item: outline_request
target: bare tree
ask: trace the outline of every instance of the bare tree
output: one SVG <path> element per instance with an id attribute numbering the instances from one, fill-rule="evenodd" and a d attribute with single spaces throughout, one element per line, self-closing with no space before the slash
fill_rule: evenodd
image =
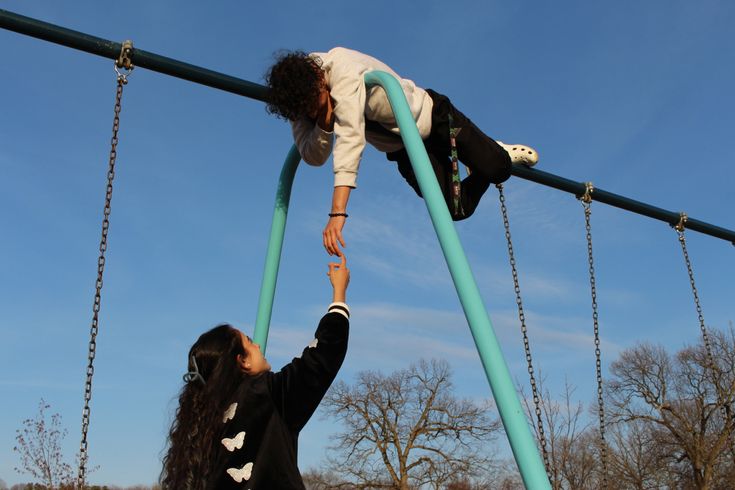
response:
<path id="1" fill-rule="evenodd" d="M 501 461 L 489 468 L 482 478 L 473 478 L 456 475 L 452 479 L 444 488 L 447 490 L 521 490 L 525 488 L 517 468 L 516 462 L 513 459 Z"/>
<path id="2" fill-rule="evenodd" d="M 22 428 L 16 430 L 16 445 L 14 449 L 20 456 L 20 467 L 14 468 L 18 473 L 27 474 L 38 480 L 47 488 L 56 488 L 71 484 L 74 475 L 72 467 L 64 461 L 61 447 L 61 443 L 68 431 L 61 426 L 61 416 L 57 413 L 52 414 L 50 420 L 46 420 L 46 410 L 51 407 L 42 399 L 39 403 L 38 413 L 34 419 L 25 419 L 22 423 Z"/>
<path id="3" fill-rule="evenodd" d="M 661 429 L 649 421 L 637 419 L 608 425 L 608 445 L 610 480 L 616 482 L 616 486 L 620 488 L 640 490 L 650 490 L 664 488 L 676 488 L 678 479 L 670 472 L 671 454 L 659 442 L 664 436 Z"/>
<path id="4" fill-rule="evenodd" d="M 443 360 L 422 361 L 406 369 L 397 371 L 387 376 L 373 370 L 359 373 L 354 387 L 340 381 L 334 385 L 323 402 L 328 414 L 344 424 L 344 431 L 332 437 L 335 443 L 330 449 L 329 465 L 334 474 L 341 476 L 342 486 L 333 486 L 328 488 L 392 488 L 404 490 L 419 487 L 444 488 L 458 475 L 469 478 L 478 476 L 493 462 L 490 456 L 488 443 L 500 427 L 500 422 L 488 417 L 489 403 L 479 404 L 469 400 L 457 398 L 453 395 L 450 366 Z"/>
<path id="5" fill-rule="evenodd" d="M 540 395 L 539 406 L 544 427 L 549 463 L 549 479 L 553 490 L 569 489 L 574 490 L 596 489 L 600 487 L 599 481 L 600 471 L 598 434 L 585 416 L 584 404 L 574 400 L 575 387 L 565 381 L 564 393 L 560 400 L 555 400 L 547 388 L 545 390 L 543 380 L 537 380 Z M 524 393 L 523 401 L 528 416 L 532 421 L 536 418 L 535 407 Z M 536 424 L 531 424 L 540 448 L 540 438 Z M 520 392 L 525 393 L 522 387 Z"/>
<path id="6" fill-rule="evenodd" d="M 330 471 L 324 471 L 312 468 L 302 473 L 302 477 L 306 490 L 324 490 L 341 488 L 345 490 L 348 490 L 353 487 L 343 481 L 334 473 Z"/>
<path id="7" fill-rule="evenodd" d="M 662 452 L 659 462 L 668 464 L 669 471 L 676 473 L 678 485 L 688 488 L 709 489 L 719 487 L 724 474 L 732 469 L 732 450 L 735 421 L 731 410 L 735 399 L 735 337 L 732 332 L 708 331 L 712 352 L 711 358 L 703 344 L 687 347 L 670 357 L 662 346 L 642 344 L 623 352 L 618 360 L 611 365 L 611 379 L 606 385 L 613 423 L 641 421 L 648 425 L 658 450 Z M 732 488 L 735 481 L 725 482 Z"/>

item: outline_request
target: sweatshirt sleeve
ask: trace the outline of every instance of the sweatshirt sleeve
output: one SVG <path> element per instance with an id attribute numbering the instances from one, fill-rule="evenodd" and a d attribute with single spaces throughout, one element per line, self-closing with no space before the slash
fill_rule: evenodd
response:
<path id="1" fill-rule="evenodd" d="M 347 351 L 349 327 L 349 309 L 345 303 L 333 303 L 328 307 L 328 312 L 321 320 L 315 333 L 315 338 L 303 351 L 301 357 L 295 358 L 272 377 L 270 391 L 275 405 L 289 428 L 297 432 L 301 430 L 313 414 L 339 371 Z"/>
<path id="2" fill-rule="evenodd" d="M 314 166 L 320 166 L 325 163 L 332 151 L 333 146 L 334 134 L 323 130 L 318 125 L 306 118 L 303 118 L 292 122 L 292 131 L 295 144 L 298 149 L 303 160 L 308 164 Z"/>
<path id="3" fill-rule="evenodd" d="M 330 95 L 334 102 L 335 128 L 335 140 L 333 154 L 335 186 L 343 186 L 356 187 L 357 174 L 366 143 L 365 130 L 365 116 L 366 90 L 360 65 L 341 63 L 333 66 L 330 75 Z"/>

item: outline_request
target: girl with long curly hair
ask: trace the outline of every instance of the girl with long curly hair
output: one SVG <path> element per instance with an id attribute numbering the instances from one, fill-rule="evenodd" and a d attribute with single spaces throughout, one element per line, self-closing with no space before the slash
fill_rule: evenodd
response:
<path id="1" fill-rule="evenodd" d="M 188 352 L 188 370 L 179 397 L 179 405 L 168 438 L 169 445 L 160 480 L 164 490 L 287 489 L 305 489 L 297 465 L 297 443 L 299 433 L 316 409 L 335 377 L 346 355 L 349 326 L 349 309 L 345 302 L 350 273 L 343 255 L 341 263 L 330 263 L 328 275 L 333 291 L 332 302 L 317 328 L 314 339 L 300 355 L 275 374 L 259 347 L 246 335 L 230 325 L 220 325 L 201 335 Z"/>

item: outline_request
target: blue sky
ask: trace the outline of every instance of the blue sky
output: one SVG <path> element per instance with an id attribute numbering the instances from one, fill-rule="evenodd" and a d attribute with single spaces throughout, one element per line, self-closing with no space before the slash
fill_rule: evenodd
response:
<path id="1" fill-rule="evenodd" d="M 136 47 L 260 83 L 276 49 L 324 50 L 339 44 L 372 54 L 420 85 L 445 93 L 489 135 L 507 142 L 531 144 L 541 152 L 540 169 L 733 229 L 735 82 L 733 26 L 735 9 L 728 1 L 518 2 L 370 2 L 251 2 L 131 1 L 123 3 L 4 0 L 1 8 L 112 40 L 134 39 Z M 254 321 L 277 178 L 291 141 L 288 125 L 267 115 L 260 103 L 140 69 L 135 71 L 125 91 L 96 369 L 90 438 L 94 482 L 123 485 L 154 483 L 189 346 L 203 330 L 226 320 L 249 332 Z M 13 33 L 0 31 L 0 374 L 0 478 L 11 484 L 25 479 L 15 473 L 14 432 L 44 397 L 71 430 L 65 445 L 70 455 L 77 447 L 115 81 L 111 61 Z M 458 394 L 479 399 L 491 395 L 424 205 L 379 152 L 366 150 L 345 233 L 352 278 L 348 299 L 353 311 L 351 347 L 340 377 L 350 382 L 359 369 L 402 369 L 421 357 L 446 357 L 454 368 Z M 512 178 L 506 191 L 534 358 L 553 392 L 569 379 L 583 403 L 595 400 L 593 346 L 582 207 L 571 195 Z M 593 203 L 593 226 L 604 364 L 637 342 L 658 342 L 673 350 L 698 339 L 699 329 L 677 236 L 666 224 Z M 320 235 L 331 200 L 331 169 L 302 167 L 296 176 L 267 353 L 274 367 L 284 364 L 308 342 L 330 296 Z M 525 386 L 527 377 L 496 193 L 490 189 L 473 218 L 456 225 L 512 373 Z M 728 242 L 691 232 L 687 236 L 707 325 L 725 329 L 733 318 L 735 252 Z M 319 465 L 333 424 L 316 416 L 301 435 L 301 469 Z"/>

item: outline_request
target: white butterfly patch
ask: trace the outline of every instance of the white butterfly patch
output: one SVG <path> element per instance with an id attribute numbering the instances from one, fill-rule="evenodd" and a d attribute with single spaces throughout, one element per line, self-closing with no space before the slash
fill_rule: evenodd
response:
<path id="1" fill-rule="evenodd" d="M 225 438 L 221 440 L 222 443 L 229 452 L 233 452 L 236 449 L 241 449 L 243 445 L 246 433 L 247 432 L 243 431 L 239 433 L 233 438 Z"/>
<path id="2" fill-rule="evenodd" d="M 318 344 L 318 339 L 314 338 L 308 345 L 309 348 L 316 348 Z"/>
<path id="3" fill-rule="evenodd" d="M 237 407 L 238 404 L 236 402 L 231 404 L 227 410 L 225 411 L 223 419 L 223 423 L 225 423 L 229 420 L 233 419 L 235 415 Z"/>
<path id="4" fill-rule="evenodd" d="M 237 482 L 240 483 L 244 480 L 249 480 L 252 472 L 253 462 L 245 464 L 241 469 L 234 468 L 230 468 L 225 471 Z"/>

